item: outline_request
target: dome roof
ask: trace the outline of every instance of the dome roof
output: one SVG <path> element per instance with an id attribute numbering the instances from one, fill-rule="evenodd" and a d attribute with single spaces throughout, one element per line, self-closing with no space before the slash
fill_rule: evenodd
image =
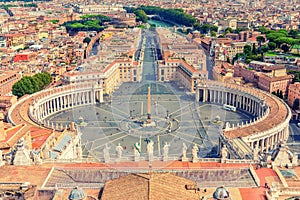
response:
<path id="1" fill-rule="evenodd" d="M 85 198 L 86 196 L 85 192 L 80 188 L 76 187 L 73 189 L 72 189 L 69 195 L 68 199 L 71 200 L 81 200 Z"/>
<path id="2" fill-rule="evenodd" d="M 225 187 L 223 186 L 219 187 L 218 187 L 214 193 L 213 196 L 215 199 L 220 200 L 230 199 L 229 194 L 229 193 Z"/>

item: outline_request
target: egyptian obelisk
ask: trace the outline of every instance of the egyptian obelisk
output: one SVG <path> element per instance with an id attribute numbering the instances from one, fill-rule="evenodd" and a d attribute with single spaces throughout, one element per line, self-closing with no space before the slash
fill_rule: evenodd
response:
<path id="1" fill-rule="evenodd" d="M 151 122 L 151 90 L 149 85 L 148 87 L 148 102 L 147 109 L 148 107 L 147 118 L 147 123 L 150 124 Z"/>

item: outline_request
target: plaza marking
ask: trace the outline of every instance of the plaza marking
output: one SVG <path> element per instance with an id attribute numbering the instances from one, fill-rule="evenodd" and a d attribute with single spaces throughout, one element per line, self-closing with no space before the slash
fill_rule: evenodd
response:
<path id="1" fill-rule="evenodd" d="M 112 143 L 118 140 L 123 138 L 128 137 L 128 135 L 124 135 L 122 136 L 110 141 L 110 143 Z M 102 144 L 104 145 L 100 145 L 92 149 L 91 147 L 90 151 L 93 151 L 99 148 L 104 146 L 105 145 L 107 144 Z"/>

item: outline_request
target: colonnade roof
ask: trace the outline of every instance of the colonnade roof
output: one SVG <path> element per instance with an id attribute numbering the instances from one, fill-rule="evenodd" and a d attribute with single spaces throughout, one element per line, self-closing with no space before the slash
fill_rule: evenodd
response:
<path id="1" fill-rule="evenodd" d="M 266 131 L 277 126 L 281 123 L 284 122 L 287 117 L 288 113 L 288 109 L 285 104 L 278 99 L 269 95 L 264 95 L 265 99 L 267 105 L 269 105 L 269 109 L 270 111 L 266 118 L 261 121 L 257 122 L 256 122 L 252 125 L 238 128 L 233 130 L 224 131 L 224 135 L 228 138 L 233 139 L 231 138 L 246 137 L 253 134 L 254 134 Z"/>

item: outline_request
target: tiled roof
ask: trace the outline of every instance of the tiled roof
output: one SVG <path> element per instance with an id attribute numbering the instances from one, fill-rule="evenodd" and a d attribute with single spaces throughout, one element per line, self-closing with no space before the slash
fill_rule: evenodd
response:
<path id="1" fill-rule="evenodd" d="M 111 199 L 142 199 L 160 199 L 162 200 L 167 199 L 180 200 L 195 199 L 199 199 L 198 195 L 196 194 L 194 190 L 187 190 L 185 185 L 193 185 L 197 184 L 194 181 L 183 178 L 167 173 L 153 173 L 149 174 L 132 174 L 113 180 L 107 181 L 104 188 L 103 194 L 101 198 L 102 200 Z"/>
<path id="2" fill-rule="evenodd" d="M 35 127 L 31 127 L 30 130 L 30 132 L 32 140 L 32 148 L 35 149 L 36 149 L 42 146 L 51 134 L 52 131 L 48 129 L 46 129 Z"/>

